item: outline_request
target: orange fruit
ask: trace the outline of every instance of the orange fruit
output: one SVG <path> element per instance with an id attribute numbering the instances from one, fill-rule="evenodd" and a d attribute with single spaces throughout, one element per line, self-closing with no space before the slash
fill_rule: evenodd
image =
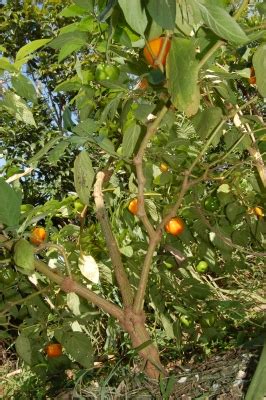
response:
<path id="1" fill-rule="evenodd" d="M 249 83 L 252 84 L 256 84 L 256 79 L 254 67 L 252 66 L 250 69 L 250 74 Z"/>
<path id="2" fill-rule="evenodd" d="M 170 220 L 165 226 L 165 231 L 175 236 L 177 236 L 181 234 L 184 230 L 185 228 L 185 224 L 183 220 L 179 217 L 177 217 L 170 219 Z"/>
<path id="3" fill-rule="evenodd" d="M 61 344 L 57 343 L 53 343 L 55 344 L 49 344 L 46 348 L 45 350 L 48 357 L 50 358 L 57 357 L 61 355 L 62 355 L 62 348 Z"/>
<path id="4" fill-rule="evenodd" d="M 136 215 L 138 211 L 138 199 L 136 198 L 134 199 L 130 202 L 128 206 L 128 210 L 133 214 Z"/>
<path id="5" fill-rule="evenodd" d="M 42 227 L 35 227 L 32 232 L 30 238 L 30 242 L 33 244 L 38 246 L 39 245 L 43 242 L 45 241 L 47 234 L 46 235 L 46 230 Z"/>
<path id="6" fill-rule="evenodd" d="M 169 52 L 171 46 L 171 42 L 169 38 L 160 37 L 155 39 L 148 42 L 149 46 L 149 48 L 147 44 L 145 47 L 143 53 L 146 60 L 150 65 L 156 68 L 158 68 L 158 64 L 157 66 L 156 61 L 157 60 L 159 56 L 165 40 L 166 40 L 166 44 L 165 48 L 163 52 L 161 61 L 162 65 L 165 65 L 167 56 Z"/>
<path id="7" fill-rule="evenodd" d="M 161 163 L 160 166 L 161 173 L 162 172 L 167 172 L 169 170 L 169 166 L 165 163 Z"/>

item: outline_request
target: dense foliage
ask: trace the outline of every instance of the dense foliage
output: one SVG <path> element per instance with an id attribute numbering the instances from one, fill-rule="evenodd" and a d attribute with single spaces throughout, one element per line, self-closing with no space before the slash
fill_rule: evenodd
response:
<path id="1" fill-rule="evenodd" d="M 132 345 L 146 361 L 146 372 L 155 378 L 163 369 L 155 343 L 174 359 L 196 348 L 208 353 L 219 346 L 239 345 L 261 334 L 262 268 L 265 255 L 265 228 L 264 210 L 266 178 L 265 157 L 265 123 L 263 119 L 263 99 L 266 95 L 265 76 L 266 51 L 265 2 L 212 0 L 161 1 L 94 0 L 57 1 L 47 0 L 35 4 L 30 1 L 8 1 L 1 8 L 1 129 L 0 142 L 2 157 L 0 185 L 0 240 L 1 338 L 7 340 L 16 336 L 16 352 L 35 372 L 44 377 L 74 365 L 91 368 L 94 354 L 133 355 L 128 351 Z M 44 350 L 49 343 L 61 343 L 64 353 L 50 359 Z"/>

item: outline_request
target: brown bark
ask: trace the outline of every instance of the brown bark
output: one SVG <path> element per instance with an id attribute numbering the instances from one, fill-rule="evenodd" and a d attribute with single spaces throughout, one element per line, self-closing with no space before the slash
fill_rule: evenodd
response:
<path id="1" fill-rule="evenodd" d="M 151 338 L 147 329 L 145 325 L 145 314 L 143 311 L 139 314 L 134 313 L 131 307 L 129 307 L 124 310 L 124 320 L 120 324 L 123 329 L 128 333 L 131 339 L 133 348 L 136 349 L 141 358 L 144 360 L 144 373 L 151 378 L 155 379 L 159 379 L 160 375 L 166 375 L 166 372 L 161 363 L 158 349 L 155 344 L 151 342 Z"/>

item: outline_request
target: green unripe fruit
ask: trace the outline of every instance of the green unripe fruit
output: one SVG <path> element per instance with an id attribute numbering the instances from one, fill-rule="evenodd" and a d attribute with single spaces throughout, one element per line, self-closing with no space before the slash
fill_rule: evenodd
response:
<path id="1" fill-rule="evenodd" d="M 208 263 L 205 261 L 201 261 L 197 264 L 196 269 L 199 273 L 203 273 L 207 271 L 208 267 Z"/>
<path id="2" fill-rule="evenodd" d="M 213 196 L 210 196 L 206 198 L 204 202 L 204 206 L 207 211 L 215 211 L 219 209 L 220 205 L 219 199 L 218 198 Z"/>
<path id="3" fill-rule="evenodd" d="M 190 327 L 192 325 L 192 321 L 190 317 L 186 315 L 181 315 L 180 318 L 180 322 L 186 327 Z"/>
<path id="4" fill-rule="evenodd" d="M 120 72 L 119 68 L 113 65 L 105 64 L 99 64 L 96 69 L 95 76 L 96 80 L 100 81 L 107 80 L 114 81 L 118 79 Z"/>

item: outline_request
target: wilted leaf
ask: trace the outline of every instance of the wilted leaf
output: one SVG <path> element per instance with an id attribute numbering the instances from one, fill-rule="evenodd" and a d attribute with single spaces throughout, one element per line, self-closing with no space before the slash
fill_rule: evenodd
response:
<path id="1" fill-rule="evenodd" d="M 96 284 L 100 283 L 99 282 L 99 268 L 95 260 L 92 256 L 88 255 L 84 255 L 82 254 L 79 259 L 79 267 L 82 274 L 85 278 Z"/>
<path id="2" fill-rule="evenodd" d="M 77 294 L 73 292 L 67 294 L 67 305 L 72 312 L 73 314 L 77 316 L 81 314 L 80 309 L 80 300 Z"/>

